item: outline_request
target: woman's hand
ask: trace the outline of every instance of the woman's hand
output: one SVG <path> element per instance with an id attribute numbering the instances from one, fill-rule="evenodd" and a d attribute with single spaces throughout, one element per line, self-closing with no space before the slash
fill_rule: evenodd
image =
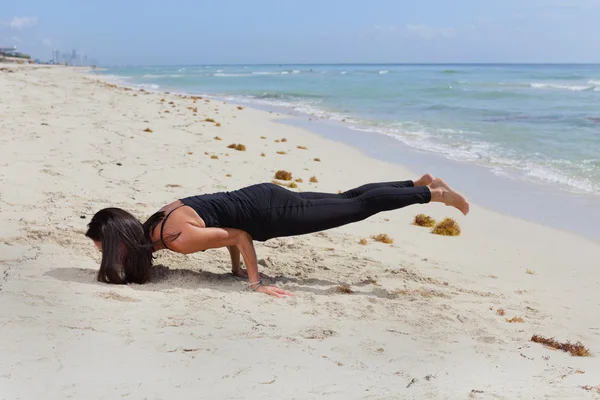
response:
<path id="1" fill-rule="evenodd" d="M 293 296 L 293 293 L 278 288 L 274 286 L 265 286 L 261 285 L 254 291 L 274 296 L 280 299 L 282 295 Z"/>

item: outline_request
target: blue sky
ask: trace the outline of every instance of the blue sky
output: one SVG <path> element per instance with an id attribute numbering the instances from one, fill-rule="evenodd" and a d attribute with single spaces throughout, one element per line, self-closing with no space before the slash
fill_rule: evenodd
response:
<path id="1" fill-rule="evenodd" d="M 600 62 L 600 0 L 505 0 L 501 1 L 437 0 L 404 1 L 400 0 L 279 0 L 129 1 L 125 0 L 77 1 L 21 0 L 4 3 L 0 9 L 0 46 L 13 45 L 37 57 L 50 59 L 53 47 L 68 53 L 73 49 L 98 58 L 102 64 L 299 63 L 458 62 Z"/>

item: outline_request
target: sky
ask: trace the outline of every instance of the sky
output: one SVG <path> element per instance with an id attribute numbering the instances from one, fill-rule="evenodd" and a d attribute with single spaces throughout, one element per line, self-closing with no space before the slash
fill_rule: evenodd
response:
<path id="1" fill-rule="evenodd" d="M 121 65 L 307 63 L 600 63 L 600 0 L 508 0 L 498 1 L 466 0 L 425 0 L 415 1 L 393 0 L 188 0 L 104 1 L 18 0 L 4 3 L 0 8 L 0 47 L 16 45 L 19 50 L 41 59 L 51 59 L 53 48 L 69 53 L 74 49 L 99 60 L 101 65 Z"/>

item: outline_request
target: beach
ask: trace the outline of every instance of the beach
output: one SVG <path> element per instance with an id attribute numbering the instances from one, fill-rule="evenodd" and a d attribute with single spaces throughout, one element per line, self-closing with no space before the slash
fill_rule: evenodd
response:
<path id="1" fill-rule="evenodd" d="M 255 244 L 261 271 L 273 278 L 264 280 L 294 293 L 295 297 L 279 299 L 247 291 L 245 281 L 231 276 L 228 251 L 222 249 L 189 255 L 159 252 L 154 282 L 142 285 L 109 286 L 95 281 L 101 254 L 84 235 L 88 221 L 100 209 L 111 206 L 124 208 L 143 220 L 164 205 L 184 196 L 230 190 L 273 179 L 277 170 L 287 170 L 302 181 L 295 190 L 337 193 L 369 182 L 414 179 L 429 171 L 410 171 L 403 166 L 371 158 L 355 148 L 303 129 L 278 122 L 288 116 L 218 100 L 129 88 L 108 83 L 80 68 L 7 65 L 0 73 L 0 210 L 0 325 L 0 399 L 126 398 L 131 399 L 244 399 L 271 396 L 288 399 L 542 399 L 599 398 L 600 366 L 595 357 L 600 353 L 599 243 L 581 236 L 511 217 L 472 203 L 469 216 L 439 204 L 413 206 L 325 232 Z M 430 229 L 411 225 L 419 212 L 440 219 L 453 217 L 463 229 L 459 237 L 434 236 Z M 585 344 L 592 356 L 578 357 L 531 342 L 532 335 Z M 393 239 L 392 245 L 374 241 L 370 236 L 384 233 Z M 454 180 L 448 182 L 460 192 L 473 185 Z M 227 147 L 232 144 L 244 144 L 244 152 Z M 351 294 L 336 289 L 347 284 Z M 523 322 L 508 322 L 518 316 Z"/>

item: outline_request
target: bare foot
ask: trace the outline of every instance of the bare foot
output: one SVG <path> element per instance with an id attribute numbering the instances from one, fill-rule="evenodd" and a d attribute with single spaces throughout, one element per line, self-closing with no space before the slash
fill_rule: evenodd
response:
<path id="1" fill-rule="evenodd" d="M 429 186 L 431 190 L 439 191 L 439 198 L 435 200 L 444 203 L 445 205 L 455 207 L 465 215 L 467 215 L 470 209 L 470 206 L 467 200 L 461 195 L 457 192 L 452 189 L 443 179 L 439 178 L 435 178 L 430 186 Z"/>
<path id="2" fill-rule="evenodd" d="M 415 187 L 422 186 L 426 186 L 431 185 L 434 181 L 435 179 L 431 174 L 427 173 L 420 178 L 414 181 L 414 185 Z"/>

